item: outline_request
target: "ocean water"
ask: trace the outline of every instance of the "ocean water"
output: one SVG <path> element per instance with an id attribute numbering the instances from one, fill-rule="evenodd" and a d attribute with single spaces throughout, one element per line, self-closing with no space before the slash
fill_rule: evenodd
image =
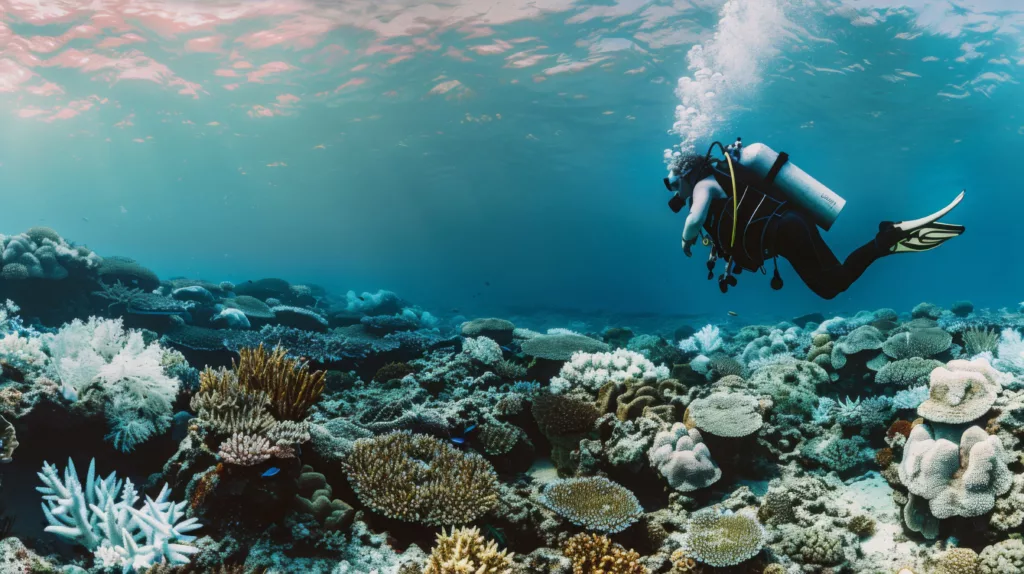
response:
<path id="1" fill-rule="evenodd" d="M 1 441 L 14 460 L 0 468 L 3 537 L 0 572 L 144 571 L 162 561 L 188 572 L 462 572 L 444 561 L 445 527 L 472 526 L 516 558 L 470 556 L 474 569 L 490 559 L 495 572 L 597 572 L 598 565 L 574 561 L 584 531 L 609 535 L 635 571 L 711 572 L 951 572 L 956 558 L 970 563 L 962 572 L 1024 572 L 1021 446 L 1024 374 L 1019 166 L 1024 143 L 1024 8 L 1014 0 L 456 0 L 36 1 L 0 1 L 0 231 L 2 238 L 0 415 L 11 425 Z M 744 273 L 726 295 L 707 277 L 705 246 L 686 258 L 679 245 L 685 215 L 670 212 L 662 182 L 671 154 L 737 139 L 770 145 L 848 201 L 837 222 L 823 237 L 841 259 L 874 237 L 879 222 L 924 217 L 966 190 L 965 200 L 942 221 L 965 225 L 966 233 L 929 252 L 883 257 L 834 300 L 820 299 L 781 258 L 782 291 L 770 289 L 769 274 Z M 133 515 L 112 482 L 75 497 L 76 479 L 62 474 L 70 455 L 84 484 L 90 458 L 104 477 L 115 470 L 141 493 Z M 702 532 L 724 519 L 737 549 L 708 551 Z M 469 486 L 443 457 L 460 457 L 494 484 Z M 386 499 L 382 475 L 422 503 L 414 511 Z M 257 370 L 260 344 L 283 349 L 275 372 Z M 737 438 L 721 428 L 755 424 L 759 428 Z M 946 468 L 926 460 L 944 448 Z M 402 467 L 401 452 L 427 460 Z"/>

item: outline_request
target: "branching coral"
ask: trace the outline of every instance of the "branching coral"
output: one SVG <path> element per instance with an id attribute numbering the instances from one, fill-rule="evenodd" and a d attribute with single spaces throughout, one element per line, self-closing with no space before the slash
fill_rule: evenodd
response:
<path id="1" fill-rule="evenodd" d="M 604 536 L 593 534 L 578 534 L 568 540 L 563 549 L 563 554 L 572 561 L 573 574 L 645 574 L 649 572 L 640 562 L 640 555 L 634 551 L 625 549 Z"/>
<path id="2" fill-rule="evenodd" d="M 605 384 L 610 381 L 619 381 L 634 380 L 655 382 L 669 377 L 668 367 L 654 365 L 641 354 L 623 349 L 619 349 L 612 353 L 575 353 L 571 360 L 562 367 L 559 375 L 551 380 L 551 389 L 555 394 L 575 389 L 595 393 Z"/>
<path id="3" fill-rule="evenodd" d="M 43 496 L 43 510 L 49 524 L 45 530 L 84 546 L 95 554 L 98 566 L 122 568 L 124 573 L 158 563 L 187 564 L 190 556 L 199 550 L 190 544 L 196 538 L 187 534 L 201 527 L 195 518 L 184 519 L 185 502 L 175 503 L 168 500 L 170 492 L 166 485 L 155 499 L 147 497 L 142 510 L 134 507 L 139 498 L 131 481 L 119 481 L 113 472 L 105 480 L 96 476 L 94 459 L 90 464 L 84 488 L 70 459 L 62 481 L 56 467 L 46 463 L 38 475 L 45 486 L 36 488 Z"/>
<path id="4" fill-rule="evenodd" d="M 324 389 L 325 372 L 321 371 L 310 372 L 308 364 L 287 357 L 287 350 L 279 346 L 268 354 L 262 344 L 254 349 L 242 349 L 237 363 L 233 365 L 239 386 L 250 391 L 266 393 L 270 401 L 270 410 L 278 420 L 303 420 L 309 409 L 319 398 Z"/>
<path id="5" fill-rule="evenodd" d="M 469 452 L 463 453 L 444 442 L 425 435 L 415 435 L 405 432 L 394 432 L 381 436 L 356 440 L 343 465 L 352 486 L 363 503 L 375 511 L 391 518 L 434 526 L 467 524 L 488 512 L 497 502 L 496 475 L 490 464 L 479 455 Z"/>
<path id="6" fill-rule="evenodd" d="M 724 343 L 719 328 L 710 324 L 705 326 L 692 336 L 679 342 L 679 349 L 684 352 L 704 354 L 702 355 L 708 355 L 720 349 Z"/>
<path id="7" fill-rule="evenodd" d="M 975 327 L 965 330 L 963 334 L 964 348 L 967 355 L 972 357 L 982 353 L 993 353 L 997 350 L 999 343 L 999 333 L 994 329 L 980 328 Z"/>
<path id="8" fill-rule="evenodd" d="M 437 536 L 437 540 L 422 574 L 461 574 L 465 573 L 484 574 L 511 574 L 512 556 L 503 551 L 499 551 L 496 543 L 486 541 L 477 528 L 452 528 L 451 533 L 447 533 L 444 529 Z"/>
<path id="9" fill-rule="evenodd" d="M 642 515 L 643 510 L 635 496 L 623 486 L 602 477 L 586 477 L 560 480 L 549 483 L 545 488 L 541 499 L 544 504 L 574 524 L 593 530 L 611 533 L 619 532 L 627 528 Z"/>

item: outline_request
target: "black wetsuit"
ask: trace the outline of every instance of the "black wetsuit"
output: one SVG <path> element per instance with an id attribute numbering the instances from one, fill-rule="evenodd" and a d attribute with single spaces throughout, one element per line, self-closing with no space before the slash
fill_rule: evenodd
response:
<path id="1" fill-rule="evenodd" d="M 852 252 L 844 262 L 840 262 L 822 238 L 817 226 L 801 213 L 796 211 L 789 211 L 772 222 L 774 241 L 774 253 L 788 260 L 806 285 L 819 296 L 825 299 L 832 299 L 850 287 L 872 263 L 888 253 L 872 240 Z"/>
<path id="2" fill-rule="evenodd" d="M 816 225 L 802 212 L 780 197 L 774 197 L 760 190 L 771 188 L 758 181 L 740 180 L 737 185 L 738 204 L 734 206 L 732 197 L 712 200 L 703 228 L 713 242 L 718 256 L 730 261 L 735 267 L 751 271 L 762 269 L 767 260 L 780 256 L 789 261 L 806 285 L 819 296 L 826 299 L 832 299 L 850 287 L 863 273 L 870 264 L 889 252 L 874 239 L 851 253 L 844 262 L 840 262 L 822 238 Z M 722 171 L 715 171 L 713 175 L 720 186 L 729 193 L 733 187 L 730 176 Z M 732 232 L 734 207 L 737 221 L 734 239 Z"/>

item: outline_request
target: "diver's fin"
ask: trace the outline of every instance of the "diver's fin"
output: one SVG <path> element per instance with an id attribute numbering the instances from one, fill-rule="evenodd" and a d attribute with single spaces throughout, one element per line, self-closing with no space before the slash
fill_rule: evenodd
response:
<path id="1" fill-rule="evenodd" d="M 928 216 L 918 219 L 899 222 L 894 224 L 894 228 L 908 232 L 934 222 L 947 214 L 959 204 L 963 200 L 966 190 L 962 190 L 951 203 L 944 208 Z"/>
<path id="2" fill-rule="evenodd" d="M 916 227 L 909 231 L 890 248 L 891 253 L 921 252 L 933 249 L 951 238 L 961 235 L 965 230 L 964 226 L 937 222 L 933 222 Z"/>

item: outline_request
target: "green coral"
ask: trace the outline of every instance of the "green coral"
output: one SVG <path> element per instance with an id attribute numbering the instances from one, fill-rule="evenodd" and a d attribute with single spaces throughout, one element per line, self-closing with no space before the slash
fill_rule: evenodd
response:
<path id="1" fill-rule="evenodd" d="M 767 535 L 764 528 L 756 518 L 745 513 L 719 512 L 713 509 L 707 509 L 694 514 L 687 524 L 687 531 L 683 538 L 682 547 L 689 556 L 702 563 L 715 567 L 727 567 L 737 565 L 756 556 L 765 545 Z"/>
<path id="2" fill-rule="evenodd" d="M 571 359 L 573 354 L 577 352 L 592 353 L 607 352 L 611 349 L 607 344 L 582 335 L 565 333 L 567 334 L 539 335 L 523 342 L 521 346 L 523 353 L 530 357 L 559 361 L 567 361 Z"/>
<path id="3" fill-rule="evenodd" d="M 772 364 L 761 368 L 748 380 L 748 385 L 759 393 L 771 396 L 774 402 L 773 412 L 786 414 L 811 415 L 817 404 L 816 385 L 829 382 L 829 375 L 821 366 L 805 361 L 796 361 L 789 363 Z"/>
<path id="4" fill-rule="evenodd" d="M 904 386 L 914 386 L 928 383 L 931 371 L 938 367 L 945 366 L 942 362 L 937 360 L 918 357 L 912 357 L 887 363 L 879 369 L 875 377 L 875 383 L 880 384 L 888 384 Z"/>
<path id="5" fill-rule="evenodd" d="M 912 357 L 930 357 L 946 351 L 952 343 L 952 336 L 943 329 L 936 327 L 926 327 L 913 329 L 890 336 L 885 342 L 882 348 L 886 355 L 894 359 L 904 359 Z"/>

